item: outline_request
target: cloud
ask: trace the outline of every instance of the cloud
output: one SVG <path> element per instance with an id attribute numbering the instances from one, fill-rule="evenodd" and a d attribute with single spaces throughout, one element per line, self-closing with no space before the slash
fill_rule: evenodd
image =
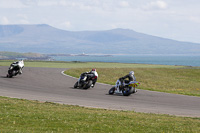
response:
<path id="1" fill-rule="evenodd" d="M 129 7 L 130 6 L 128 1 L 120 1 L 119 4 L 121 7 Z"/>
<path id="2" fill-rule="evenodd" d="M 22 19 L 18 22 L 21 24 L 30 24 L 30 22 L 29 21 L 25 19 Z"/>
<path id="3" fill-rule="evenodd" d="M 28 18 L 26 14 L 18 14 L 16 15 L 18 18 L 18 20 L 20 24 L 30 24 L 30 21 L 29 23 Z"/>
<path id="4" fill-rule="evenodd" d="M 22 1 L 16 0 L 0 0 L 0 8 L 26 8 L 26 6 L 25 5 L 20 2 Z"/>
<path id="5" fill-rule="evenodd" d="M 168 5 L 166 2 L 159 0 L 157 1 L 151 2 L 144 6 L 143 9 L 148 10 L 163 10 L 167 9 Z"/>
<path id="6" fill-rule="evenodd" d="M 26 14 L 17 14 L 17 17 L 24 19 L 27 19 L 28 18 Z"/>
<path id="7" fill-rule="evenodd" d="M 6 24 L 10 24 L 10 23 L 7 17 L 5 17 L 5 16 L 1 18 L 1 24 L 8 25 Z"/>
<path id="8" fill-rule="evenodd" d="M 20 0 L 23 5 L 30 6 L 37 5 L 38 1 L 39 0 Z"/>
<path id="9" fill-rule="evenodd" d="M 58 6 L 59 4 L 59 2 L 57 1 L 52 1 L 48 0 L 50 1 L 43 0 L 42 1 L 38 1 L 37 4 L 39 6 Z"/>
<path id="10" fill-rule="evenodd" d="M 63 23 L 61 23 L 61 26 L 65 28 L 64 29 L 70 28 L 71 26 L 71 22 L 70 21 L 66 21 Z"/>
<path id="11" fill-rule="evenodd" d="M 200 17 L 196 16 L 191 16 L 190 15 L 189 20 L 196 23 L 200 23 Z"/>
<path id="12" fill-rule="evenodd" d="M 62 0 L 56 0 L 58 1 L 54 0 L 41 0 L 39 1 L 38 1 L 37 5 L 40 6 L 46 7 L 51 6 L 63 7 L 70 8 L 74 8 L 84 10 L 91 10 L 93 6 L 87 2 L 81 2 L 77 1 L 73 2 L 75 1 L 70 2 L 72 1 Z"/>

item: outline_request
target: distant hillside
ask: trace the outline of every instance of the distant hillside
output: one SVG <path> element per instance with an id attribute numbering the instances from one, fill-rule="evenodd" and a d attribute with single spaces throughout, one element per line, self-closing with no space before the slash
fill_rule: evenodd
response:
<path id="1" fill-rule="evenodd" d="M 45 24 L 41 24 L 39 25 L 0 25 L 0 50 L 3 51 L 24 52 L 47 53 L 67 53 L 71 54 L 76 53 L 91 53 L 114 54 L 200 54 L 200 44 L 188 42 L 183 42 L 167 39 L 149 35 L 136 32 L 132 30 L 124 29 L 117 29 L 102 31 L 79 31 L 75 32 L 62 30 L 55 28 Z"/>
<path id="2" fill-rule="evenodd" d="M 0 51 L 0 59 L 16 59 L 20 58 L 31 59 L 38 60 L 36 59 L 43 60 L 49 59 L 49 57 L 45 55 L 37 53 L 22 53 L 12 52 L 8 52 Z"/>

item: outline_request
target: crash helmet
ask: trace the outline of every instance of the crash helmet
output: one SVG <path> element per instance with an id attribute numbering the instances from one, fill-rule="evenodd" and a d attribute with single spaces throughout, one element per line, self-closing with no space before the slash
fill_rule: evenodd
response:
<path id="1" fill-rule="evenodd" d="M 130 76 L 134 75 L 134 71 L 130 71 L 129 74 Z"/>
<path id="2" fill-rule="evenodd" d="M 96 69 L 92 69 L 91 71 L 96 71 Z"/>
<path id="3" fill-rule="evenodd" d="M 95 73 L 96 71 L 96 69 L 92 69 L 91 72 L 91 73 Z"/>

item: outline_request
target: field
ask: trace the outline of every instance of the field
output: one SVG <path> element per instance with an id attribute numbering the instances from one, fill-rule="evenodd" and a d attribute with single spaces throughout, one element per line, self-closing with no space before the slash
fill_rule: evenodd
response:
<path id="1" fill-rule="evenodd" d="M 42 67 L 59 68 L 95 68 L 93 67 L 98 68 L 131 68 L 133 67 L 138 68 L 142 67 L 143 68 L 185 68 L 185 66 L 177 66 L 159 65 L 153 65 L 141 64 L 137 64 L 119 63 L 112 63 L 94 62 L 73 62 L 55 61 L 26 61 L 25 59 L 24 64 L 25 62 L 25 67 Z M 0 66 L 8 66 L 13 62 L 17 60 L 0 60 Z"/>
<path id="2" fill-rule="evenodd" d="M 2 97 L 0 97 L 0 132 L 42 132 L 107 132 L 143 132 L 147 133 L 154 132 L 192 132 L 196 133 L 200 131 L 200 118 L 179 117 L 175 116 L 143 113 L 137 113 L 133 111 L 119 111 L 100 109 L 87 108 L 76 106 L 65 105 L 46 102 L 32 101 Z M 111 63 L 100 63 L 66 62 L 39 62 L 25 61 L 25 67 L 44 67 L 67 68 L 72 68 L 66 71 L 67 74 L 77 77 L 83 72 L 95 67 L 99 74 L 98 82 L 114 84 L 117 79 L 132 70 L 134 69 L 137 80 L 141 82 L 140 89 L 145 89 L 150 90 L 167 92 L 180 94 L 200 96 L 199 82 L 200 80 L 200 67 L 194 67 L 176 66 L 156 65 L 133 64 Z M 0 66 L 9 66 L 12 61 L 0 61 Z"/>
<path id="3" fill-rule="evenodd" d="M 43 103 L 36 101 L 32 101 L 0 97 L 0 132 L 11 132 L 9 133 L 17 132 L 21 133 L 34 132 L 59 132 L 57 133 L 66 132 L 103 132 L 107 133 L 110 132 L 114 133 L 119 132 L 123 133 L 128 132 L 130 133 L 135 132 L 146 132 L 144 133 L 161 132 L 163 133 L 168 132 L 185 132 L 196 133 L 200 131 L 200 118 L 194 118 L 180 117 L 165 115 L 148 114 L 142 113 L 138 113 L 131 111 L 116 111 L 101 109 L 96 109 L 80 107 L 76 106 L 64 105 L 52 103 L 47 102 Z"/>

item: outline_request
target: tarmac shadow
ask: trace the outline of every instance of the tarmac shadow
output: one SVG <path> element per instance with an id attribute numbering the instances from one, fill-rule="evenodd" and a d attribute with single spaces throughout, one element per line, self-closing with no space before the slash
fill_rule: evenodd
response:
<path id="1" fill-rule="evenodd" d="M 89 90 L 91 88 L 85 89 L 81 88 L 77 87 L 78 88 L 71 87 L 69 88 L 74 89 L 85 90 Z"/>
<path id="2" fill-rule="evenodd" d="M 80 88 L 69 87 L 72 89 L 78 89 Z"/>
<path id="3" fill-rule="evenodd" d="M 6 76 L 0 76 L 0 78 L 9 78 Z"/>
<path id="4" fill-rule="evenodd" d="M 111 95 L 107 93 L 107 94 L 104 95 L 116 96 L 123 96 L 123 94 L 119 94 L 121 93 Z"/>

